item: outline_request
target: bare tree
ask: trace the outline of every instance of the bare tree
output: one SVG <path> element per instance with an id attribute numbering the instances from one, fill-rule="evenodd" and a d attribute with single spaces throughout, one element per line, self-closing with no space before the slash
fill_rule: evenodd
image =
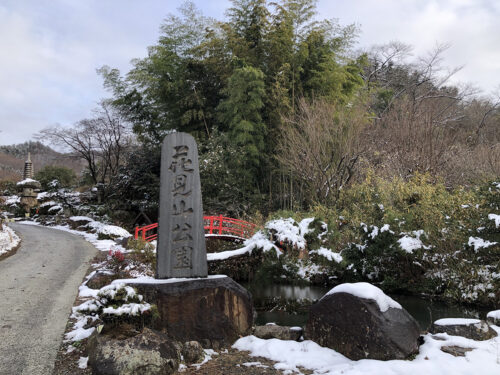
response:
<path id="1" fill-rule="evenodd" d="M 299 109 L 295 115 L 284 118 L 282 129 L 282 137 L 279 141 L 277 159 L 286 170 L 290 171 L 307 186 L 311 202 L 327 203 L 336 200 L 340 191 L 348 185 L 355 173 L 357 163 L 360 157 L 359 137 L 362 129 L 367 122 L 366 109 L 362 104 L 357 103 L 342 107 L 320 100 L 310 103 L 303 99 L 299 103 Z"/>
<path id="2" fill-rule="evenodd" d="M 44 129 L 36 136 L 39 139 L 64 148 L 74 156 L 85 160 L 89 175 L 92 181 L 98 189 L 99 204 L 109 194 L 113 181 L 117 176 L 124 157 L 125 152 L 131 144 L 131 133 L 129 127 L 106 101 L 102 101 L 99 108 L 94 111 L 94 116 L 80 121 L 70 128 L 65 128 L 57 126 Z"/>

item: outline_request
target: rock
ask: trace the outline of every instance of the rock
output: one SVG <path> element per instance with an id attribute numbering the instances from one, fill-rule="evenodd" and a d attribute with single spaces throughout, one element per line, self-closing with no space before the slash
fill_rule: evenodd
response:
<path id="1" fill-rule="evenodd" d="M 86 286 L 87 286 L 92 289 L 100 289 L 105 286 L 109 284 L 114 280 L 118 278 L 118 276 L 111 272 L 107 271 L 96 271 L 96 272 L 87 282 Z"/>
<path id="2" fill-rule="evenodd" d="M 302 331 L 303 331 L 301 327 L 297 327 L 281 326 L 273 324 L 268 324 L 263 326 L 256 326 L 254 329 L 253 335 L 262 339 L 269 339 L 274 338 L 282 340 L 291 340 L 298 341 L 302 335 Z"/>
<path id="3" fill-rule="evenodd" d="M 431 327 L 430 332 L 435 334 L 438 333 L 446 333 L 455 336 L 460 336 L 479 341 L 490 339 L 497 336 L 497 333 L 484 321 L 477 319 L 451 318 L 446 319 L 441 319 L 434 322 Z"/>
<path id="4" fill-rule="evenodd" d="M 72 229 L 76 229 L 80 228 L 81 229 L 86 227 L 93 219 L 83 216 L 73 216 L 68 218 L 68 223 L 71 228 Z"/>
<path id="5" fill-rule="evenodd" d="M 487 317 L 487 319 L 488 323 L 500 326 L 500 310 L 496 310 L 488 312 Z"/>
<path id="6" fill-rule="evenodd" d="M 380 360 L 405 359 L 418 351 L 418 342 L 420 334 L 418 325 L 414 318 L 403 308 L 389 307 L 383 312 L 376 301 L 372 299 L 361 298 L 349 293 L 342 292 L 327 295 L 311 307 L 305 335 L 307 339 L 311 339 L 320 345 L 328 347 L 337 351 L 349 358 L 355 360 L 367 358 Z"/>
<path id="7" fill-rule="evenodd" d="M 200 342 L 205 347 L 216 349 L 220 346 L 226 346 L 231 344 L 238 338 L 249 334 L 253 323 L 253 307 L 251 294 L 244 288 L 227 276 L 200 279 L 188 279 L 184 281 L 166 280 L 162 282 L 158 280 L 152 284 L 132 283 L 128 284 L 135 288 L 144 296 L 144 300 L 157 306 L 159 315 L 155 322 L 155 327 L 166 331 L 169 336 L 177 341 L 185 342 L 194 340 Z"/>
<path id="8" fill-rule="evenodd" d="M 193 363 L 197 363 L 204 359 L 204 351 L 201 345 L 201 344 L 196 341 L 187 341 L 182 347 L 182 354 L 185 362 L 189 364 Z"/>
<path id="9" fill-rule="evenodd" d="M 456 346 L 442 346 L 441 349 L 441 351 L 452 355 L 456 357 L 461 356 L 461 357 L 465 357 L 465 354 L 468 352 L 473 350 L 475 348 L 467 348 Z"/>
<path id="10" fill-rule="evenodd" d="M 108 335 L 103 335 L 94 333 L 89 340 L 88 347 L 89 358 L 88 363 L 92 368 L 95 375 L 166 375 L 174 373 L 179 367 L 180 355 L 174 344 L 165 334 L 144 328 L 143 332 L 133 337 L 122 340 L 115 339 Z"/>
<path id="11" fill-rule="evenodd" d="M 114 239 L 115 243 L 118 243 L 116 244 L 120 245 L 125 248 L 128 248 L 128 244 L 129 240 L 133 239 L 135 237 L 129 236 L 131 237 L 121 237 Z"/>

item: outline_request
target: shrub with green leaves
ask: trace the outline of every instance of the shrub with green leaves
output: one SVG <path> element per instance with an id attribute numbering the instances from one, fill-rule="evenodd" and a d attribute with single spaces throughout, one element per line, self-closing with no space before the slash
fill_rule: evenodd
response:
<path id="1" fill-rule="evenodd" d="M 42 185 L 42 189 L 46 191 L 53 191 L 58 189 L 72 186 L 76 181 L 76 176 L 75 172 L 71 169 L 66 167 L 58 166 L 47 165 L 40 170 L 35 174 L 35 179 L 39 181 Z"/>

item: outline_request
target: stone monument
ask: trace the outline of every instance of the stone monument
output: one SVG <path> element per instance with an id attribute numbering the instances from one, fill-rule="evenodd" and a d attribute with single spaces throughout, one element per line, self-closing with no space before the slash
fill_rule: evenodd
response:
<path id="1" fill-rule="evenodd" d="M 34 172 L 30 152 L 28 152 L 28 158 L 25 162 L 24 170 L 23 175 L 23 180 L 17 183 L 17 187 L 21 194 L 20 203 L 23 208 L 26 212 L 29 212 L 31 208 L 38 204 L 37 197 L 38 194 L 33 190 L 40 188 L 40 183 L 33 179 Z"/>
<path id="2" fill-rule="evenodd" d="M 238 338 L 250 333 L 253 322 L 253 307 L 251 294 L 247 290 L 226 275 L 207 275 L 207 264 L 201 190 L 197 149 L 196 143 L 193 137 L 185 133 L 173 133 L 166 136 L 162 144 L 160 198 L 156 279 L 153 283 L 130 282 L 148 302 L 156 304 L 159 317 L 155 322 L 155 327 L 163 330 L 169 337 L 182 342 L 194 340 L 199 342 L 205 347 L 217 348 L 221 346 L 230 345 Z"/>
<path id="3" fill-rule="evenodd" d="M 161 168 L 160 200 L 157 262 L 157 278 L 186 277 L 207 277 L 207 262 L 205 240 L 203 224 L 203 215 L 197 146 L 193 137 L 185 133 L 172 133 L 165 138 L 162 145 Z"/>

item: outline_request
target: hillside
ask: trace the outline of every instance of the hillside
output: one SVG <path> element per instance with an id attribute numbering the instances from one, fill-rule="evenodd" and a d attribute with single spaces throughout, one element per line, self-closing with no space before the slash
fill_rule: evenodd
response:
<path id="1" fill-rule="evenodd" d="M 73 169 L 77 175 L 80 175 L 84 165 L 80 159 L 77 159 L 68 154 L 62 154 L 45 145 L 40 142 L 26 142 L 21 144 L 0 146 L 0 179 L 17 180 L 22 177 L 24 163 L 30 150 L 31 154 L 31 158 L 33 162 L 35 172 L 48 165 L 63 166 Z"/>

